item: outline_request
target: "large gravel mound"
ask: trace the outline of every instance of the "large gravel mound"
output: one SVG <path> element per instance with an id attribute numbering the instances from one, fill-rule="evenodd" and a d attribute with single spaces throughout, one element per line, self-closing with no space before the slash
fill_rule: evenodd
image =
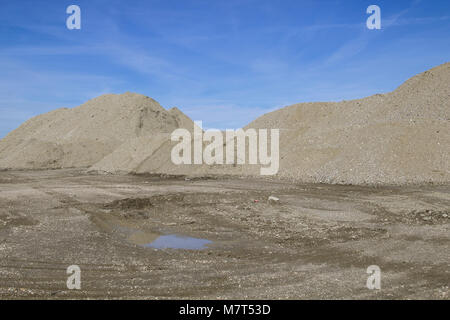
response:
<path id="1" fill-rule="evenodd" d="M 88 167 L 96 163 L 128 141 L 142 137 L 155 136 L 170 132 L 179 127 L 187 126 L 191 127 L 190 120 L 177 109 L 166 110 L 152 99 L 142 95 L 131 93 L 126 93 L 120 95 L 110 94 L 101 96 L 73 109 L 59 109 L 33 118 L 27 121 L 0 141 L 0 168 L 22 168 L 33 169 L 79 167 Z"/>
<path id="2" fill-rule="evenodd" d="M 250 123 L 247 127 L 258 128 L 280 128 L 280 175 L 303 181 L 335 183 L 403 183 L 446 182 L 450 181 L 450 62 L 420 74 L 407 81 L 393 92 L 383 95 L 379 94 L 362 99 L 332 103 L 303 103 L 290 106 L 267 114 Z"/>
<path id="3" fill-rule="evenodd" d="M 244 128 L 280 129 L 280 165 L 278 176 L 298 181 L 311 182 L 367 184 L 445 183 L 450 181 L 450 62 L 411 78 L 393 92 L 350 101 L 296 104 L 267 114 L 255 120 Z M 163 173 L 193 175 L 220 174 L 259 175 L 259 165 L 214 165 L 174 165 L 170 158 L 172 148 L 176 143 L 170 141 L 170 133 L 180 127 L 193 131 L 193 121 L 176 108 L 165 110 L 155 101 L 142 95 L 127 93 L 122 95 L 107 95 L 94 99 L 79 107 L 72 109 L 59 109 L 31 119 L 0 141 L 0 168 L 34 168 L 87 167 L 91 170 L 115 173 Z"/>

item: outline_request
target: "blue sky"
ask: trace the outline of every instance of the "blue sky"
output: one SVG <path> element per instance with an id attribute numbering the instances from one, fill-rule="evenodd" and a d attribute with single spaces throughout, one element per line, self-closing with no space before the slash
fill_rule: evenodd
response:
<path id="1" fill-rule="evenodd" d="M 104 93 L 138 92 L 154 98 L 167 108 L 177 106 L 194 120 L 202 120 L 205 128 L 238 128 L 268 111 L 298 102 L 347 100 L 390 91 L 415 74 L 450 60 L 450 0 L 369 0 L 292 0 L 164 0 L 158 1 L 50 0 L 0 0 L 0 138 L 32 116 L 61 107 L 73 107 Z M 82 30 L 67 30 L 66 25 L 66 8 L 73 3 L 81 7 Z M 366 29 L 366 8 L 372 4 L 381 6 L 382 30 Z"/>

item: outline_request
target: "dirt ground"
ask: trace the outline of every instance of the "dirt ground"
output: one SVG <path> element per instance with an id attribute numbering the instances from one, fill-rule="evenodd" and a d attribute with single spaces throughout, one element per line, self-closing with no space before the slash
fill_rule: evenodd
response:
<path id="1" fill-rule="evenodd" d="M 245 298 L 264 299 L 449 299 L 450 261 L 450 186 L 373 187 L 301 184 L 252 178 L 210 177 L 195 178 L 142 175 L 92 175 L 80 170 L 50 170 L 46 171 L 0 171 L 0 299 L 30 298 L 68 299 L 89 298 L 114 299 L 200 299 Z M 213 242 L 201 250 L 161 249 L 145 247 L 163 235 L 175 235 L 206 239 Z M 66 286 L 67 277 L 66 268 L 77 264 L 81 269 L 81 290 L 69 290 Z M 366 287 L 367 269 L 372 264 L 381 268 L 381 290 L 370 290 Z M 279 202 L 272 203 L 267 200 L 270 195 L 280 198 Z"/>

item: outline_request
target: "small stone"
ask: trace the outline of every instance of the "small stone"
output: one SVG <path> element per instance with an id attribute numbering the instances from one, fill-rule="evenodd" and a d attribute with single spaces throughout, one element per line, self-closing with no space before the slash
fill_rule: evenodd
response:
<path id="1" fill-rule="evenodd" d="M 274 196 L 269 196 L 268 201 L 271 203 L 279 203 L 280 199 Z"/>

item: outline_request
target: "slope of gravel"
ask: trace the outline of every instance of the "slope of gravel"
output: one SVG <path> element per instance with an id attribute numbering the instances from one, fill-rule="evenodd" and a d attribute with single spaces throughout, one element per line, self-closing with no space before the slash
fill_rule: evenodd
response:
<path id="1" fill-rule="evenodd" d="M 351 101 L 295 104 L 267 114 L 255 120 L 244 128 L 280 129 L 280 164 L 279 177 L 306 182 L 365 184 L 443 183 L 450 181 L 450 63 L 446 63 L 409 79 L 393 92 Z M 0 141 L 0 168 L 34 168 L 85 167 L 90 166 L 90 170 L 114 173 L 156 173 L 194 175 L 224 174 L 245 175 L 258 175 L 260 166 L 251 165 L 214 165 L 173 165 L 170 157 L 172 148 L 176 143 L 170 141 L 170 133 L 178 127 L 193 129 L 193 121 L 176 108 L 165 110 L 155 101 L 142 95 L 127 93 L 122 95 L 107 95 L 94 99 L 79 107 L 72 109 L 60 109 L 31 119 Z"/>
<path id="2" fill-rule="evenodd" d="M 126 93 L 120 95 L 110 94 L 101 96 L 73 109 L 59 109 L 33 118 L 27 121 L 0 141 L 0 168 L 25 168 L 32 169 L 78 167 L 88 167 L 102 159 L 124 143 L 130 140 L 145 136 L 151 136 L 170 132 L 186 123 L 189 119 L 176 109 L 167 110 L 162 107 L 154 100 L 142 95 L 131 93 Z"/>
<path id="3" fill-rule="evenodd" d="M 266 114 L 249 124 L 247 128 L 280 128 L 280 175 L 297 180 L 315 182 L 338 183 L 407 183 L 446 182 L 450 181 L 450 62 L 420 74 L 407 81 L 393 92 L 383 95 L 378 94 L 364 99 L 331 103 L 303 103 L 294 105 Z"/>

